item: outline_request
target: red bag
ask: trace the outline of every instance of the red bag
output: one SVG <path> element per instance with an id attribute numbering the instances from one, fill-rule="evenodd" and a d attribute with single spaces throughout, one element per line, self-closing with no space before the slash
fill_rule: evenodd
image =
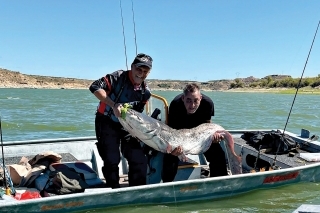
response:
<path id="1" fill-rule="evenodd" d="M 20 200 L 26 200 L 30 199 L 41 198 L 40 193 L 36 191 L 25 191 L 25 192 L 21 194 L 22 193 L 16 193 L 15 195 L 15 199 Z"/>

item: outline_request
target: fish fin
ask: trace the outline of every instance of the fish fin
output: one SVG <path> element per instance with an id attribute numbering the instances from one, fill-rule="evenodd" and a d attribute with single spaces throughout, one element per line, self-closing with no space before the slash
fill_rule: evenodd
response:
<path id="1" fill-rule="evenodd" d="M 235 152 L 234 149 L 234 141 L 232 136 L 229 132 L 224 130 L 225 131 L 220 131 L 224 133 L 224 139 L 227 151 L 228 161 L 228 162 L 232 175 L 239 174 L 243 173 L 242 172 L 242 157 L 238 156 Z"/>

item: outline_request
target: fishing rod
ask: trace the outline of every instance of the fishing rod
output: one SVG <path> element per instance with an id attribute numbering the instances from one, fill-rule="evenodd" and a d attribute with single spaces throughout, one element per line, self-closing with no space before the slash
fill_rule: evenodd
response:
<path id="1" fill-rule="evenodd" d="M 127 71 L 128 69 L 128 61 L 127 52 L 126 41 L 124 25 L 123 12 L 122 6 L 122 2 L 123 1 L 119 0 L 119 4 L 121 17 L 122 27 L 123 40 L 124 44 L 124 50 L 126 62 Z M 136 33 L 135 20 L 133 4 L 133 1 L 131 0 L 131 8 L 132 12 L 133 26 L 134 34 L 135 46 L 135 50 L 137 56 L 137 38 Z"/>
<path id="2" fill-rule="evenodd" d="M 320 21 L 319 20 L 316 30 L 315 35 L 314 35 L 312 43 L 310 48 L 309 51 L 304 67 L 299 81 L 297 86 L 294 98 L 288 115 L 287 120 L 285 124 L 285 126 L 282 133 L 282 137 L 284 137 L 285 131 L 291 114 L 293 106 L 295 102 L 296 97 L 301 84 L 302 80 L 309 57 L 314 43 L 317 33 L 320 23 Z M 276 160 L 278 152 L 279 152 L 280 144 L 280 142 L 277 148 L 277 151 L 274 158 L 273 163 L 273 169 L 278 169 L 275 164 L 276 164 Z"/>
<path id="3" fill-rule="evenodd" d="M 258 150 L 258 154 L 256 160 L 254 164 L 254 167 L 253 172 L 256 172 L 257 170 L 258 161 L 260 157 L 261 151 L 261 149 L 262 145 L 260 145 Z"/>
<path id="4" fill-rule="evenodd" d="M 124 23 L 122 9 L 122 5 L 121 0 L 119 0 L 120 11 L 121 15 L 122 27 L 123 40 L 124 44 L 124 50 L 126 62 L 127 71 L 128 69 L 127 54 L 126 45 L 126 41 L 124 29 Z"/>
<path id="5" fill-rule="evenodd" d="M 131 3 L 132 8 L 131 6 L 132 10 L 132 12 L 133 26 L 134 30 L 133 28 L 134 32 L 134 36 L 135 44 L 136 56 L 138 54 L 137 51 L 137 39 L 136 34 L 135 19 L 133 5 L 133 0 L 131 0 L 132 5 Z"/>
<path id="6" fill-rule="evenodd" d="M 5 165 L 4 156 L 3 143 L 2 134 L 1 115 L 0 117 L 0 136 L 1 140 L 2 154 L 2 160 L 3 174 L 4 186 L 6 193 L 6 195 L 9 195 L 10 193 L 10 191 L 8 186 L 8 184 L 9 186 L 8 181 L 5 174 Z"/>

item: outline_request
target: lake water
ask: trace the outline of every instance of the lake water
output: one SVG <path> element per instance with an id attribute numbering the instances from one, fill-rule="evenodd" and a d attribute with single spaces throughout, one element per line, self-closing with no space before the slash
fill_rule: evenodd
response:
<path id="1" fill-rule="evenodd" d="M 3 141 L 9 141 L 59 138 L 85 136 L 94 136 L 94 115 L 98 100 L 88 90 L 30 89 L 0 89 L 0 112 L 2 123 Z M 193 202 L 165 205 L 142 206 L 92 210 L 86 212 L 122 212 L 194 212 L 284 212 L 291 212 L 303 203 L 320 204 L 320 185 L 316 183 L 304 183 L 266 190 L 259 190 L 221 200 L 209 200 L 201 202 Z M 284 129 L 293 100 L 295 95 L 281 94 L 257 93 L 204 92 L 215 101 L 215 115 L 212 120 L 227 129 Z M 297 95 L 286 130 L 299 134 L 302 128 L 308 129 L 311 135 L 320 135 L 320 95 Z M 169 91 L 154 91 L 155 94 L 165 97 L 169 103 L 179 92 Z"/>

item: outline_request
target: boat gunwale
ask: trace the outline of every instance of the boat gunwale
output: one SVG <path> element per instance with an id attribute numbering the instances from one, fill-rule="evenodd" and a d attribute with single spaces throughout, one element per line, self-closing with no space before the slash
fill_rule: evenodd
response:
<path id="1" fill-rule="evenodd" d="M 309 169 L 313 167 L 318 167 L 320 164 L 320 162 L 315 162 L 317 163 L 312 164 L 283 169 L 268 171 L 249 173 L 240 174 L 227 176 L 213 177 L 198 179 L 186 180 L 174 182 L 161 183 L 155 184 L 136 186 L 119 188 L 117 189 L 105 188 L 105 190 L 100 189 L 97 191 L 91 191 L 80 193 L 53 196 L 51 197 L 42 197 L 41 199 L 37 199 L 23 200 L 15 202 L 8 202 L 0 206 L 5 206 L 14 203 L 21 203 L 19 204 L 28 203 L 39 203 L 39 200 L 43 200 L 45 202 L 49 200 L 57 200 L 58 197 L 64 199 L 88 196 L 93 195 L 103 195 L 110 194 L 119 193 L 123 192 L 136 191 L 140 189 L 148 189 L 161 188 L 165 186 L 169 187 L 171 186 L 175 187 L 184 186 L 191 183 L 198 184 L 208 182 L 225 180 L 234 179 L 239 179 L 248 176 L 254 177 L 255 176 L 266 176 L 264 175 L 273 176 L 285 173 L 289 173 L 302 170 Z M 259 187 L 256 189 L 260 189 L 263 187 Z M 301 181 L 304 182 L 306 181 Z"/>
<path id="2" fill-rule="evenodd" d="M 60 142 L 67 142 L 80 141 L 89 142 L 97 140 L 95 136 L 89 136 L 87 137 L 77 137 L 65 138 L 47 139 L 26 140 L 16 141 L 11 141 L 3 142 L 3 145 L 6 146 L 24 145 L 31 144 L 40 144 Z"/>

